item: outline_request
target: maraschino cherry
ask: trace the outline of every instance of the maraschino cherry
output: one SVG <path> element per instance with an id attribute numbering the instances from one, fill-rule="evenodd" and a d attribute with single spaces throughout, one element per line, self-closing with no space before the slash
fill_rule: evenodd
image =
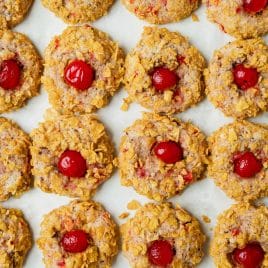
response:
<path id="1" fill-rule="evenodd" d="M 259 74 L 255 68 L 248 68 L 246 67 L 242 64 L 237 64 L 233 69 L 233 75 L 235 84 L 241 89 L 245 91 L 250 88 L 256 86 L 257 82 L 258 84 Z"/>
<path id="2" fill-rule="evenodd" d="M 154 87 L 157 91 L 162 92 L 175 86 L 178 81 L 178 77 L 175 72 L 163 67 L 157 67 L 159 68 L 155 68 L 152 74 L 152 83 Z"/>
<path id="3" fill-rule="evenodd" d="M 180 144 L 176 142 L 172 141 L 166 141 L 162 142 L 157 142 L 153 148 L 155 154 L 159 159 L 168 164 L 172 164 L 182 160 L 183 158 L 183 150 Z"/>
<path id="4" fill-rule="evenodd" d="M 238 153 L 234 158 L 234 162 L 233 160 L 234 166 L 234 172 L 243 178 L 249 178 L 253 177 L 258 173 L 260 172 L 263 166 L 262 165 L 261 161 L 258 159 L 256 157 L 252 152 L 246 151 L 247 152 Z"/>
<path id="5" fill-rule="evenodd" d="M 13 59 L 9 59 L 11 60 L 4 60 L 0 65 L 0 87 L 1 87 L 6 90 L 12 90 L 16 88 L 19 84 L 20 80 L 21 72 L 19 63 L 15 60 Z"/>
<path id="6" fill-rule="evenodd" d="M 72 150 L 65 150 L 61 155 L 58 162 L 58 170 L 64 175 L 70 177 L 82 177 L 85 175 L 87 168 L 86 160 L 83 157 L 79 152 Z"/>
<path id="7" fill-rule="evenodd" d="M 264 252 L 262 248 L 259 243 L 248 243 L 244 248 L 240 249 L 235 249 L 232 254 L 233 260 L 235 264 L 239 265 L 243 268 L 260 268 L 264 258 Z"/>
<path id="8" fill-rule="evenodd" d="M 64 78 L 66 83 L 75 88 L 78 90 L 84 90 L 88 89 L 92 85 L 94 78 L 95 73 L 94 70 L 91 65 L 81 60 L 75 60 L 73 61 L 67 65 L 64 71 Z"/>
<path id="9" fill-rule="evenodd" d="M 88 239 L 88 235 L 82 230 L 71 230 L 73 231 L 66 232 L 63 236 L 60 242 L 60 243 L 65 251 L 71 253 L 77 253 L 82 252 L 86 250 L 89 244 Z"/>
<path id="10" fill-rule="evenodd" d="M 152 242 L 152 243 L 149 247 L 147 252 L 149 261 L 152 265 L 156 265 L 158 266 L 165 267 L 171 263 L 173 259 L 174 255 L 174 251 L 173 248 L 169 242 L 165 240 L 156 240 Z"/>

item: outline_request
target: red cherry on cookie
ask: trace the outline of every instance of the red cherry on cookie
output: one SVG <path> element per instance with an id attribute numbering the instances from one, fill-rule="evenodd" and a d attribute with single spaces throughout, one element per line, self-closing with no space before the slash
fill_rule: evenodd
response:
<path id="1" fill-rule="evenodd" d="M 168 265 L 172 262 L 174 256 L 174 252 L 173 248 L 169 242 L 165 240 L 156 240 L 152 242 L 152 243 L 149 247 L 147 252 L 149 261 L 151 264 L 159 266 L 164 267 Z"/>
<path id="2" fill-rule="evenodd" d="M 183 150 L 179 143 L 177 143 L 173 141 L 163 141 L 165 142 L 160 142 L 155 145 L 153 149 L 155 154 L 159 159 L 168 164 L 172 164 L 182 160 L 183 158 Z"/>
<path id="3" fill-rule="evenodd" d="M 6 90 L 14 89 L 19 85 L 21 72 L 19 63 L 15 60 L 11 60 L 4 60 L 0 65 L 0 87 L 1 87 Z"/>
<path id="4" fill-rule="evenodd" d="M 166 68 L 160 67 L 159 68 L 155 68 L 152 74 L 152 83 L 156 90 L 160 91 L 164 91 L 171 88 L 171 87 L 175 86 L 178 80 L 178 77 L 175 72 L 172 71 Z"/>
<path id="5" fill-rule="evenodd" d="M 77 253 L 85 251 L 89 244 L 88 241 L 88 235 L 82 230 L 73 230 L 64 234 L 60 242 L 62 246 L 66 252 L 75 253 Z"/>
<path id="6" fill-rule="evenodd" d="M 240 249 L 235 249 L 232 254 L 233 260 L 237 265 L 241 265 L 242 268 L 260 268 L 264 258 L 264 252 L 261 246 L 257 243 L 249 243 L 251 244 L 247 244 L 244 248 Z"/>
<path id="7" fill-rule="evenodd" d="M 64 78 L 66 83 L 75 88 L 79 90 L 85 90 L 89 88 L 92 84 L 94 79 L 94 74 L 95 74 L 94 70 L 91 66 L 91 65 L 81 60 L 74 60 L 68 65 L 67 66 L 64 71 Z"/>
<path id="8" fill-rule="evenodd" d="M 234 162 L 234 172 L 243 178 L 249 178 L 254 176 L 259 172 L 260 172 L 263 166 L 262 165 L 261 161 L 255 157 L 255 155 L 251 152 L 245 152 L 238 154 L 235 158 L 233 162 Z"/>
<path id="9" fill-rule="evenodd" d="M 263 11 L 267 5 L 268 1 L 268 0 L 243 0 L 243 6 L 244 10 L 248 13 L 255 13 Z"/>
<path id="10" fill-rule="evenodd" d="M 70 177 L 82 177 L 85 175 L 87 168 L 86 160 L 83 157 L 79 152 L 72 150 L 65 150 L 61 155 L 58 162 L 58 170 L 64 175 Z"/>
<path id="11" fill-rule="evenodd" d="M 246 90 L 250 88 L 255 86 L 258 83 L 259 75 L 256 69 L 254 68 L 248 68 L 246 67 L 242 64 L 237 64 L 233 69 L 233 75 L 235 84 L 241 89 L 244 90 Z"/>

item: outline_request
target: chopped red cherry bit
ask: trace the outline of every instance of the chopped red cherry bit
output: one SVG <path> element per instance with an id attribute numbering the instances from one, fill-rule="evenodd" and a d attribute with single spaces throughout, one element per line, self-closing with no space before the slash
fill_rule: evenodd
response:
<path id="1" fill-rule="evenodd" d="M 179 55 L 177 56 L 177 60 L 181 66 L 181 64 L 183 64 L 187 63 L 185 61 L 185 56 Z"/>
<path id="2" fill-rule="evenodd" d="M 238 228 L 233 228 L 232 230 L 231 228 L 231 233 L 233 236 L 237 236 L 240 232 L 240 229 Z"/>
<path id="3" fill-rule="evenodd" d="M 183 178 L 186 184 L 187 183 L 188 184 L 192 182 L 193 180 L 193 174 L 190 172 L 187 173 L 187 174 L 183 176 Z"/>
<path id="4" fill-rule="evenodd" d="M 142 178 L 148 176 L 148 174 L 147 169 L 146 171 L 144 167 L 138 167 L 136 171 L 138 176 Z"/>
<path id="5" fill-rule="evenodd" d="M 183 150 L 180 144 L 176 142 L 172 141 L 163 141 L 165 142 L 160 142 L 155 144 L 153 148 L 155 154 L 159 159 L 168 164 L 173 164 L 183 159 Z"/>
<path id="6" fill-rule="evenodd" d="M 233 251 L 232 256 L 233 260 L 235 264 L 242 268 L 260 268 L 264 259 L 264 251 L 260 245 L 259 243 L 254 242 L 246 245 L 244 248 L 240 249 L 237 248 Z"/>
<path id="7" fill-rule="evenodd" d="M 243 0 L 243 6 L 244 10 L 248 13 L 252 13 L 254 14 L 263 11 L 267 6 L 268 0 Z"/>
<path id="8" fill-rule="evenodd" d="M 94 79 L 95 73 L 95 72 L 91 65 L 81 60 L 75 60 L 66 66 L 66 67 L 64 71 L 64 78 L 66 83 L 71 86 L 77 89 L 78 90 L 85 90 L 91 87 L 92 84 Z"/>
<path id="9" fill-rule="evenodd" d="M 246 67 L 242 64 L 237 64 L 233 69 L 233 75 L 235 84 L 241 89 L 245 91 L 248 89 L 253 87 L 257 85 L 259 77 L 259 73 L 258 73 L 256 68 L 248 68 Z"/>
<path id="10" fill-rule="evenodd" d="M 260 160 L 256 158 L 256 157 L 252 152 L 246 151 L 247 152 L 237 153 L 234 157 L 233 163 L 234 165 L 234 172 L 238 175 L 243 178 L 249 178 L 253 177 L 258 173 L 260 172 L 263 166 Z"/>
<path id="11" fill-rule="evenodd" d="M 180 89 L 176 89 L 173 95 L 173 98 L 176 103 L 181 104 L 182 104 L 184 100 L 182 92 Z"/>
<path id="12" fill-rule="evenodd" d="M 59 39 L 57 37 L 55 40 L 55 49 L 57 49 L 59 47 L 60 43 Z"/>
<path id="13" fill-rule="evenodd" d="M 16 88 L 19 85 L 20 81 L 21 74 L 20 63 L 17 61 L 13 59 L 9 59 L 11 60 L 4 60 L 4 61 L 0 63 L 0 87 L 4 89 L 5 90 L 12 90 Z"/>
<path id="14" fill-rule="evenodd" d="M 127 148 L 123 148 L 123 152 L 125 153 L 129 151 L 129 149 Z"/>
<path id="15" fill-rule="evenodd" d="M 221 30 L 225 33 L 226 33 L 226 31 L 223 25 L 221 24 L 219 24 Z"/>
<path id="16" fill-rule="evenodd" d="M 157 15 L 158 11 L 159 10 L 155 10 L 155 6 L 151 5 L 149 5 L 147 9 L 147 13 L 153 13 L 153 14 Z"/>
<path id="17" fill-rule="evenodd" d="M 82 230 L 73 230 L 64 234 L 60 242 L 61 245 L 66 252 L 75 253 L 77 253 L 82 252 L 86 250 L 89 244 L 88 239 L 88 235 Z"/>
<path id="18" fill-rule="evenodd" d="M 170 89 L 176 85 L 179 79 L 177 75 L 174 71 L 172 71 L 167 68 L 162 67 L 158 67 L 157 69 L 156 67 L 152 73 L 152 83 L 155 89 L 158 91 L 162 92 L 166 90 Z"/>
<path id="19" fill-rule="evenodd" d="M 87 165 L 86 161 L 80 153 L 76 151 L 72 150 L 65 150 L 61 155 L 58 162 L 58 170 L 64 175 L 70 177 L 83 177 L 85 174 L 87 170 Z"/>
<path id="20" fill-rule="evenodd" d="M 167 4 L 167 0 L 161 0 L 161 2 L 165 7 Z"/>
<path id="21" fill-rule="evenodd" d="M 60 267 L 64 267 L 65 265 L 65 261 L 63 260 L 61 260 L 57 262 L 57 266 Z"/>
<path id="22" fill-rule="evenodd" d="M 165 267 L 170 264 L 172 263 L 174 255 L 174 250 L 172 246 L 168 241 L 164 240 L 154 240 L 148 248 L 147 253 L 149 261 L 152 265 L 156 265 L 158 266 Z"/>

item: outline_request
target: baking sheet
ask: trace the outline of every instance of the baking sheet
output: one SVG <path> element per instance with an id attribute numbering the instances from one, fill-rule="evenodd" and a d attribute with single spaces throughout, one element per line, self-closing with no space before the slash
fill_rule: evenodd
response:
<path id="1" fill-rule="evenodd" d="M 177 202 L 199 219 L 208 238 L 207 247 L 217 214 L 228 208 L 234 201 L 228 198 L 220 189 L 216 187 L 211 179 L 205 179 L 188 187 L 181 196 L 174 197 L 169 201 Z M 190 41 L 203 53 L 207 60 L 211 58 L 213 51 L 228 42 L 232 38 L 218 30 L 217 26 L 207 21 L 205 14 L 205 8 L 201 7 L 195 14 L 199 17 L 200 22 L 194 22 L 190 17 L 179 23 L 165 25 L 169 30 L 179 31 L 184 35 L 189 37 Z M 140 20 L 126 10 L 117 0 L 108 15 L 93 23 L 94 26 L 106 32 L 124 48 L 126 52 L 136 44 L 140 37 L 143 27 L 149 24 Z M 14 29 L 25 34 L 34 42 L 42 55 L 45 48 L 53 36 L 61 33 L 67 25 L 42 6 L 40 0 L 36 0 L 26 20 Z M 30 224 L 35 240 L 39 234 L 39 226 L 43 215 L 55 208 L 68 203 L 71 199 L 51 194 L 44 193 L 38 189 L 33 189 L 18 199 L 12 199 L 2 204 L 6 207 L 13 207 L 22 209 L 26 218 Z M 94 198 L 105 206 L 107 210 L 111 213 L 118 223 L 122 222 L 117 218 L 121 213 L 127 211 L 126 206 L 129 201 L 135 199 L 142 203 L 148 202 L 150 200 L 138 194 L 131 188 L 127 188 L 120 185 L 118 172 L 115 172 L 112 178 L 105 182 Z M 127 112 L 120 111 L 123 97 L 127 96 L 122 88 L 119 93 L 114 96 L 110 104 L 97 113 L 112 135 L 114 143 L 118 147 L 122 131 L 136 119 L 141 117 L 141 112 L 145 110 L 139 104 L 132 104 Z M 224 124 L 233 120 L 225 117 L 206 100 L 196 107 L 176 116 L 186 120 L 190 120 L 198 126 L 208 135 Z M 32 99 L 26 107 L 15 112 L 3 115 L 15 120 L 25 131 L 29 132 L 38 125 L 38 122 L 42 121 L 44 112 L 49 106 L 46 94 L 42 87 L 40 95 Z M 41 253 L 34 244 L 28 256 L 25 266 L 27 268 L 39 268 L 44 267 Z M 120 252 L 112 267 L 121 268 L 130 267 L 127 261 Z M 198 267 L 209 268 L 214 267 L 206 249 L 206 254 L 202 262 Z M 254 121 L 268 123 L 268 112 L 252 120 Z M 202 215 L 206 215 L 212 220 L 210 224 L 202 222 Z M 267 198 L 264 202 L 268 204 Z"/>

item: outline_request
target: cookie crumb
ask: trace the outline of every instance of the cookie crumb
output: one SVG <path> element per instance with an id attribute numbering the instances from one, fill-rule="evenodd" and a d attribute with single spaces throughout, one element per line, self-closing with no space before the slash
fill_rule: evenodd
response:
<path id="1" fill-rule="evenodd" d="M 115 167 L 118 167 L 119 165 L 119 161 L 117 157 L 116 156 L 112 162 Z"/>
<path id="2" fill-rule="evenodd" d="M 206 215 L 202 215 L 202 218 L 205 223 L 211 223 L 211 219 L 207 216 Z"/>
<path id="3" fill-rule="evenodd" d="M 194 13 L 191 15 L 192 21 L 196 22 L 199 22 L 199 17 L 195 14 Z"/>
<path id="4" fill-rule="evenodd" d="M 140 206 L 141 208 L 141 204 L 136 200 L 134 200 L 130 201 L 127 205 L 127 209 L 132 210 L 137 210 Z"/>
<path id="5" fill-rule="evenodd" d="M 130 214 L 127 212 L 125 212 L 119 215 L 119 219 L 123 219 L 127 218 Z"/>
<path id="6" fill-rule="evenodd" d="M 131 100 L 128 96 L 128 98 L 124 98 L 123 101 L 123 102 L 120 108 L 122 111 L 127 111 L 129 108 L 130 102 L 131 104 Z"/>

